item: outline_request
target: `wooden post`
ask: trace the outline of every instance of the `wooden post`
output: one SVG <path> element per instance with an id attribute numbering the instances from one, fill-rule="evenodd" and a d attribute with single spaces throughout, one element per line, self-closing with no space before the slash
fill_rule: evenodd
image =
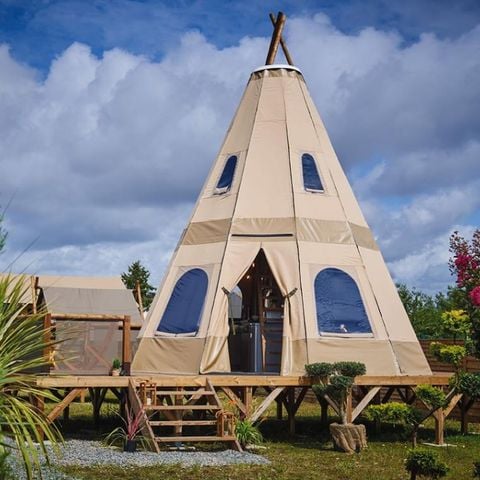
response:
<path id="1" fill-rule="evenodd" d="M 283 411 L 282 398 L 278 398 L 280 399 L 276 399 L 276 416 L 277 420 L 282 420 L 283 415 Z"/>
<path id="2" fill-rule="evenodd" d="M 143 319 L 144 309 L 142 296 L 141 291 L 140 281 L 137 280 L 135 289 L 136 291 L 136 298 L 141 316 L 142 316 L 142 321 Z"/>
<path id="3" fill-rule="evenodd" d="M 295 387 L 290 387 L 287 392 L 288 416 L 289 433 L 292 435 L 296 434 L 295 433 Z"/>
<path id="4" fill-rule="evenodd" d="M 246 386 L 244 389 L 244 395 L 243 402 L 245 406 L 246 413 L 246 417 L 249 418 L 252 413 L 253 406 L 253 402 L 252 387 Z"/>
<path id="5" fill-rule="evenodd" d="M 52 315 L 48 312 L 44 317 L 44 344 L 45 342 L 43 354 L 48 368 L 49 370 L 51 366 L 52 360 L 51 356 L 52 350 L 51 339 L 52 319 Z"/>
<path id="6" fill-rule="evenodd" d="M 443 445 L 444 443 L 444 429 L 445 417 L 444 412 L 440 409 L 433 413 L 435 421 L 435 443 L 438 445 Z"/>
<path id="7" fill-rule="evenodd" d="M 37 300 L 36 291 L 38 284 L 38 277 L 36 276 L 31 276 L 31 284 L 32 304 L 32 313 L 35 314 L 37 313 Z"/>
<path id="8" fill-rule="evenodd" d="M 278 47 L 282 33 L 283 28 L 286 20 L 286 16 L 283 12 L 279 12 L 276 21 L 270 44 L 269 49 L 266 60 L 266 65 L 269 65 L 273 64 L 278 50 Z"/>
<path id="9" fill-rule="evenodd" d="M 130 338 L 131 318 L 129 315 L 125 315 L 123 320 L 122 341 L 122 358 L 123 368 L 125 375 L 130 376 L 131 358 L 131 342 Z"/>
<path id="10" fill-rule="evenodd" d="M 280 36 L 280 44 L 284 53 L 286 59 L 289 65 L 294 65 L 292 58 L 289 52 L 285 42 L 282 36 Z M 276 20 L 275 16 L 271 13 L 270 12 L 269 16 L 272 22 L 273 26 L 277 25 L 276 24 Z"/>

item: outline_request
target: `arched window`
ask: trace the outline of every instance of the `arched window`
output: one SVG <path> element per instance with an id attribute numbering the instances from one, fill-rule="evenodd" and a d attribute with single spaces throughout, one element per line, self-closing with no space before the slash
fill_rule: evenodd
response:
<path id="1" fill-rule="evenodd" d="M 231 187 L 233 180 L 235 172 L 237 161 L 237 156 L 233 155 L 228 158 L 228 159 L 225 165 L 221 176 L 217 184 L 215 191 L 216 194 L 222 194 L 227 192 Z"/>
<path id="2" fill-rule="evenodd" d="M 345 272 L 336 268 L 327 268 L 318 273 L 315 279 L 314 286 L 316 307 L 317 323 L 319 333 L 352 334 L 363 334 L 372 332 L 371 328 L 359 290 L 356 283 L 352 277 Z"/>
<path id="3" fill-rule="evenodd" d="M 205 271 L 199 268 L 194 268 L 183 274 L 176 283 L 164 313 L 157 328 L 158 333 L 179 334 L 192 334 L 198 331 L 199 326 L 208 286 L 208 277 Z"/>
<path id="4" fill-rule="evenodd" d="M 324 191 L 315 161 L 312 155 L 306 153 L 302 155 L 302 165 L 304 188 L 308 191 L 322 192 Z"/>

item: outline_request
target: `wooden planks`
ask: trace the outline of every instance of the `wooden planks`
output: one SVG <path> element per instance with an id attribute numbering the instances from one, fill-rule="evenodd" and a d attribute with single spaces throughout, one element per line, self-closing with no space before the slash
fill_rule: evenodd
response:
<path id="1" fill-rule="evenodd" d="M 240 375 L 215 374 L 211 375 L 195 375 L 129 376 L 114 377 L 110 376 L 37 376 L 37 386 L 44 388 L 106 387 L 127 388 L 130 378 L 138 384 L 141 382 L 154 383 L 159 387 L 206 387 L 208 378 L 214 387 L 228 387 L 232 388 L 239 387 L 288 387 L 311 386 L 313 379 L 309 377 L 299 376 Z M 448 385 L 451 374 L 446 372 L 441 374 L 408 376 L 362 376 L 356 378 L 355 384 L 361 386 L 414 386 L 422 384 L 428 384 L 442 386 Z"/>

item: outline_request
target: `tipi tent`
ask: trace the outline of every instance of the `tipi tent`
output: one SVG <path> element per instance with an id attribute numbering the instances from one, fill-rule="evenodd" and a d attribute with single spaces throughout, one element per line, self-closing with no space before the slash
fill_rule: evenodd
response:
<path id="1" fill-rule="evenodd" d="M 238 372 L 288 375 L 303 374 L 306 362 L 355 360 L 366 363 L 368 375 L 431 374 L 430 369 L 401 302 L 382 256 L 333 149 L 323 123 L 311 98 L 301 71 L 292 65 L 266 65 L 253 72 L 216 160 L 199 197 L 190 221 L 183 233 L 139 337 L 140 341 L 132 366 L 133 374 L 196 374 Z M 241 318 L 230 315 L 229 299 L 234 289 L 241 292 Z"/>

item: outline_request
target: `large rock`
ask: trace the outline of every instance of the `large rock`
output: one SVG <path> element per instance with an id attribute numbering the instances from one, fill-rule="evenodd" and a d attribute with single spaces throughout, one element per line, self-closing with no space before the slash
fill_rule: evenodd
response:
<path id="1" fill-rule="evenodd" d="M 348 424 L 346 425 L 334 423 L 330 425 L 330 432 L 333 438 L 335 448 L 345 451 L 347 453 L 351 454 L 359 451 L 367 446 L 366 430 L 364 425 Z"/>

